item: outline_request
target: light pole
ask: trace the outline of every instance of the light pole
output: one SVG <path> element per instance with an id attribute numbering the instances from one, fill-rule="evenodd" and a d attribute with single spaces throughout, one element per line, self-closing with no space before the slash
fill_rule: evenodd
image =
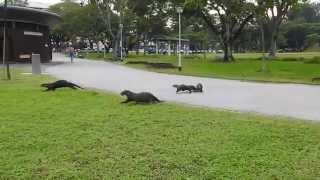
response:
<path id="1" fill-rule="evenodd" d="M 120 27 L 120 59 L 122 62 L 123 58 L 123 25 L 121 22 Z"/>
<path id="2" fill-rule="evenodd" d="M 5 65 L 6 65 L 6 69 L 5 71 L 4 69 L 4 73 L 6 73 L 8 81 L 9 80 L 11 79 L 9 63 L 6 59 L 6 27 L 7 5 L 7 0 L 5 0 L 4 5 L 3 12 L 4 10 L 3 17 L 4 15 L 3 20 L 4 18 L 3 23 L 3 58 L 2 56 L 3 60 L 3 68 L 5 69 Z"/>
<path id="3" fill-rule="evenodd" d="M 136 40 L 136 55 L 140 54 L 139 53 L 139 41 L 138 26 L 138 20 L 134 20 L 133 22 L 135 27 L 135 34 L 137 39 Z"/>
<path id="4" fill-rule="evenodd" d="M 179 41 L 178 50 L 179 52 L 178 53 L 179 59 L 178 68 L 180 72 L 182 70 L 181 55 L 181 13 L 183 12 L 183 8 L 181 7 L 177 7 L 176 9 L 179 15 Z"/>

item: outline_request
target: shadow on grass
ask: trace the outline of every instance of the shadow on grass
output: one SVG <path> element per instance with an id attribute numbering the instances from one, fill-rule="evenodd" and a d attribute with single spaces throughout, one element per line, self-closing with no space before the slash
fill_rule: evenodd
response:
<path id="1" fill-rule="evenodd" d="M 145 61 L 130 61 L 125 64 L 141 64 L 151 68 L 164 69 L 174 69 L 178 68 L 178 67 L 170 63 L 153 63 Z"/>

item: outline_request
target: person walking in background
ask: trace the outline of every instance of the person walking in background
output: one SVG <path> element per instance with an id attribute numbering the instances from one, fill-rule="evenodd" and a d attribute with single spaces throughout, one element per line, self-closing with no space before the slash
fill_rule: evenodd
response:
<path id="1" fill-rule="evenodd" d="M 69 54 L 71 61 L 72 64 L 74 59 L 75 53 L 75 51 L 73 47 L 71 45 L 69 48 Z"/>

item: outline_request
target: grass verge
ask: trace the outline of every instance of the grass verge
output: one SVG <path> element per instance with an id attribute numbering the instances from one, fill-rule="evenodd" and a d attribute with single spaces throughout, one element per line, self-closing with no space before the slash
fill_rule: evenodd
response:
<path id="1" fill-rule="evenodd" d="M 16 71 L 12 81 L 0 80 L 0 179 L 259 179 L 314 179 L 320 176 L 320 123 L 308 122 L 275 117 L 267 117 L 250 114 L 243 114 L 198 108 L 186 107 L 166 103 L 155 105 L 120 105 L 121 97 L 93 91 L 76 91 L 65 89 L 47 93 L 42 91 L 38 84 L 53 80 L 49 77 L 41 76 L 22 75 Z"/>

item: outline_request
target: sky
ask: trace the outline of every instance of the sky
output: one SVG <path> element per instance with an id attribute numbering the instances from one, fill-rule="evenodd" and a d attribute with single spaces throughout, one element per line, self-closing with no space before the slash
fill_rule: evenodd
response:
<path id="1" fill-rule="evenodd" d="M 51 5 L 61 2 L 61 0 L 30 0 L 28 1 L 30 4 L 30 6 L 37 7 L 41 7 L 45 8 Z"/>
<path id="2" fill-rule="evenodd" d="M 29 0 L 30 5 L 36 7 L 47 7 L 54 4 L 61 2 L 61 0 Z M 313 2 L 320 2 L 320 0 L 310 0 Z"/>

